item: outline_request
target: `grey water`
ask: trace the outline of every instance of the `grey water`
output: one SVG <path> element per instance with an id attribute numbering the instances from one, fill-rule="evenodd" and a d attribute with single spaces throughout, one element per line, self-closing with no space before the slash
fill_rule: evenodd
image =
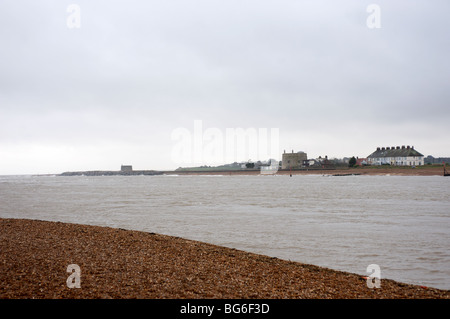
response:
<path id="1" fill-rule="evenodd" d="M 159 176 L 100 176 L 96 177 L 78 176 L 0 176 L 0 218 L 22 218 L 105 226 L 158 233 L 181 237 L 299 262 L 355 273 L 367 276 L 367 265 L 379 264 L 382 279 L 392 279 L 402 282 L 450 290 L 450 179 L 442 176 L 342 176 L 304 175 L 216 176 L 191 176 L 163 175 Z"/>

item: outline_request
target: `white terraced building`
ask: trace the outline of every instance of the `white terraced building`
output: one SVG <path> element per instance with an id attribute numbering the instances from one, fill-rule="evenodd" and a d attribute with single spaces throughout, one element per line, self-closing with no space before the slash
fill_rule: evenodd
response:
<path id="1" fill-rule="evenodd" d="M 415 150 L 413 145 L 412 147 L 408 146 L 396 147 L 378 147 L 377 150 L 368 156 L 368 164 L 373 165 L 386 165 L 409 166 L 424 165 L 424 155 Z"/>

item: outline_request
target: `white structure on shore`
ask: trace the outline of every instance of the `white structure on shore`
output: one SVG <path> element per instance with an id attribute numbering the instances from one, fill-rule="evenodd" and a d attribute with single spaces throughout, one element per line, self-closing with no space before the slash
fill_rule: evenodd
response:
<path id="1" fill-rule="evenodd" d="M 367 159 L 369 165 L 386 165 L 409 166 L 424 165 L 424 155 L 415 150 L 413 145 L 412 147 L 408 146 L 407 147 L 403 146 L 399 146 L 395 147 L 378 147 L 376 151 L 369 155 Z"/>

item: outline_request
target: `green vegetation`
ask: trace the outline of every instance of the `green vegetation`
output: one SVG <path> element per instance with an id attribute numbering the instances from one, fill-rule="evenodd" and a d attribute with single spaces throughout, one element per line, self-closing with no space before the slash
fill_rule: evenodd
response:
<path id="1" fill-rule="evenodd" d="M 354 167 L 356 164 L 356 158 L 353 156 L 349 161 L 349 167 Z"/>

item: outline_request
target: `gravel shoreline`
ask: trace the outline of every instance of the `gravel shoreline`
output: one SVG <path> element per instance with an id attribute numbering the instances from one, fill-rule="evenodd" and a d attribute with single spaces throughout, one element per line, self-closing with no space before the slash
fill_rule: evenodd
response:
<path id="1" fill-rule="evenodd" d="M 104 227 L 23 219 L 0 219 L 0 299 L 128 299 L 132 298 L 147 299 L 309 299 L 450 299 L 450 291 L 405 284 L 386 279 L 381 279 L 381 288 L 368 289 L 366 279 L 358 275 L 246 252 L 181 238 L 151 233 Z M 77 264 L 81 269 L 80 288 L 68 288 L 67 279 L 72 274 L 66 271 L 70 264 Z"/>

